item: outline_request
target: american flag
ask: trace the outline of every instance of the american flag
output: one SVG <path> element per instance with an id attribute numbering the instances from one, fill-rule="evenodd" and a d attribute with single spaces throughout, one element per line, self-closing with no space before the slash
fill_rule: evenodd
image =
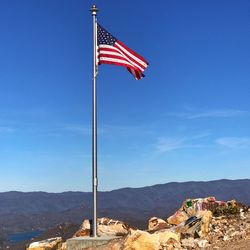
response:
<path id="1" fill-rule="evenodd" d="M 149 63 L 141 56 L 129 48 L 113 36 L 97 23 L 97 35 L 98 55 L 98 64 L 111 64 L 126 67 L 131 74 L 138 80 L 144 77 L 143 71 L 145 70 Z"/>

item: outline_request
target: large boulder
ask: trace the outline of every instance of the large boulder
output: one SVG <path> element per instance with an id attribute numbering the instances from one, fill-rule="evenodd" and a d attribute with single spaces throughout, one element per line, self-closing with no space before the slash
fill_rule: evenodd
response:
<path id="1" fill-rule="evenodd" d="M 149 219 L 148 224 L 148 231 L 155 231 L 163 229 L 169 228 L 169 224 L 167 222 L 160 218 L 154 217 L 153 217 Z"/>
<path id="2" fill-rule="evenodd" d="M 127 237 L 124 243 L 124 250 L 132 250 L 130 249 L 137 250 L 142 250 L 140 249 L 149 250 L 156 250 L 160 249 L 160 245 L 159 238 L 157 237 L 155 237 L 147 232 L 139 230 L 131 230 L 130 234 Z"/>
<path id="3" fill-rule="evenodd" d="M 73 237 L 81 237 L 90 236 L 91 231 L 91 227 L 90 222 L 88 219 L 85 219 L 81 225 L 79 230 L 75 233 Z"/>
<path id="4" fill-rule="evenodd" d="M 170 239 L 176 242 L 180 242 L 180 235 L 171 231 L 167 230 L 161 230 L 151 234 L 147 232 L 139 230 L 130 230 L 130 232 L 124 242 L 124 250 L 132 250 L 130 249 L 137 250 L 157 250 L 162 249 L 168 245 Z"/>
<path id="5" fill-rule="evenodd" d="M 56 250 L 60 248 L 62 244 L 62 238 L 60 237 L 54 237 L 56 238 L 52 238 L 41 241 L 31 243 L 27 249 L 28 250 Z"/>
<path id="6" fill-rule="evenodd" d="M 200 236 L 202 237 L 206 236 L 209 232 L 209 227 L 211 223 L 213 215 L 211 211 L 209 210 L 204 210 L 206 211 L 201 211 L 197 213 L 197 216 L 201 218 L 201 227 Z"/>
<path id="7" fill-rule="evenodd" d="M 130 227 L 122 221 L 110 219 L 110 218 L 105 217 L 103 218 L 98 218 L 97 223 L 98 225 L 97 230 L 98 228 L 97 234 L 100 236 L 123 236 L 128 234 L 129 230 Z M 73 237 L 79 237 L 90 236 L 91 230 L 91 225 L 89 220 L 84 220 L 79 230 L 75 233 Z"/>
<path id="8" fill-rule="evenodd" d="M 179 210 L 177 210 L 174 215 L 171 216 L 167 218 L 167 222 L 172 225 L 178 225 L 183 222 L 187 220 L 189 218 L 186 212 Z"/>

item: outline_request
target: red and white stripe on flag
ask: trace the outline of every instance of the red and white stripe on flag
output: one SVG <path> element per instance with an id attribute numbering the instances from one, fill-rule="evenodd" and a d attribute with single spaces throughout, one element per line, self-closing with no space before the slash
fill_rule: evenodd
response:
<path id="1" fill-rule="evenodd" d="M 121 42 L 117 40 L 113 45 L 103 44 L 99 44 L 98 47 L 98 63 L 101 64 L 111 64 L 126 67 L 131 74 L 138 80 L 144 77 L 143 72 L 147 67 L 148 66 L 148 62 L 141 56 L 129 48 Z"/>

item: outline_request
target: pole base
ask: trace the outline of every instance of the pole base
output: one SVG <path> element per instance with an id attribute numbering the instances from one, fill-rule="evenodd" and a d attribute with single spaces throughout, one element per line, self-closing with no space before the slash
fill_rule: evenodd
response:
<path id="1" fill-rule="evenodd" d="M 67 240 L 67 250 L 81 250 L 87 248 L 93 247 L 93 249 L 98 246 L 107 244 L 112 240 L 121 238 L 117 236 L 101 236 L 99 237 L 79 237 L 71 238 Z"/>

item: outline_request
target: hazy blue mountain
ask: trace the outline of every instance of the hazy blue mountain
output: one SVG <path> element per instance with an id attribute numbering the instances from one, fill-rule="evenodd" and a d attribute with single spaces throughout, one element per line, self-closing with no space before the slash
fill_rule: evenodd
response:
<path id="1" fill-rule="evenodd" d="M 146 220 L 152 216 L 159 216 L 165 218 L 176 210 L 186 198 L 190 198 L 214 196 L 219 200 L 226 200 L 235 199 L 246 204 L 250 204 L 250 179 L 242 180 L 222 180 L 203 182 L 189 182 L 179 183 L 175 182 L 139 188 L 125 188 L 107 192 L 99 192 L 99 216 L 105 216 L 125 220 L 137 226 L 145 226 Z M 3 231 L 10 232 L 23 231 L 32 229 L 45 228 L 64 222 L 81 223 L 82 219 L 91 217 L 91 193 L 85 192 L 71 192 L 57 193 L 35 192 L 13 192 L 8 192 L 0 193 L 0 225 L 3 225 Z"/>

